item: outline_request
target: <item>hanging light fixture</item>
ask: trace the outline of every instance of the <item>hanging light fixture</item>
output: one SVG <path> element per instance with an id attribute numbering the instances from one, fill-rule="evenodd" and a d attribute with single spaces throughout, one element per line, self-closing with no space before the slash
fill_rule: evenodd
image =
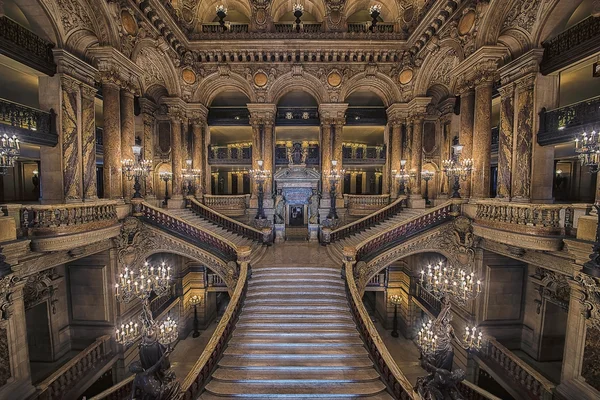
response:
<path id="1" fill-rule="evenodd" d="M 15 163 L 20 153 L 20 142 L 16 135 L 14 135 L 11 137 L 5 134 L 0 137 L 0 175 L 4 175 L 8 174 L 8 169 L 13 168 Z"/>
<path id="2" fill-rule="evenodd" d="M 582 166 L 588 166 L 591 173 L 597 173 L 599 169 L 600 157 L 600 145 L 599 136 L 595 130 L 590 133 L 585 132 L 581 134 L 581 138 L 575 138 L 575 151 L 578 155 L 579 160 Z"/>
<path id="3" fill-rule="evenodd" d="M 436 297 L 441 298 L 449 296 L 457 302 L 462 305 L 478 297 L 481 292 L 481 281 L 476 276 L 474 272 L 463 268 L 456 268 L 442 261 L 432 266 L 431 264 L 420 272 L 421 277 L 420 282 L 425 289 Z"/>

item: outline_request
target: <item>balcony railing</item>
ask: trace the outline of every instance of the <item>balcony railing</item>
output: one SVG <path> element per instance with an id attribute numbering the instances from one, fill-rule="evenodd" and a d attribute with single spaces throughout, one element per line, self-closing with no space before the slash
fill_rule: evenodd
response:
<path id="1" fill-rule="evenodd" d="M 344 202 L 350 216 L 367 216 L 387 206 L 390 202 L 390 195 L 356 195 L 344 194 Z"/>
<path id="2" fill-rule="evenodd" d="M 209 33 L 213 34 L 217 33 L 224 34 L 228 34 L 247 33 L 249 25 L 246 23 L 242 23 L 226 22 L 225 26 L 226 29 L 217 22 L 213 23 L 206 23 L 202 24 L 202 33 Z"/>
<path id="3" fill-rule="evenodd" d="M 252 146 L 247 146 L 234 147 L 228 146 L 209 146 L 209 164 L 251 164 L 252 160 Z"/>
<path id="4" fill-rule="evenodd" d="M 600 48 L 600 17 L 590 16 L 559 35 L 542 44 L 545 49 L 540 71 L 544 74 L 549 74 L 574 63 L 598 52 Z"/>
<path id="5" fill-rule="evenodd" d="M 204 195 L 204 205 L 226 216 L 232 217 L 233 216 L 242 216 L 246 214 L 246 210 L 248 209 L 250 200 L 250 194 L 244 195 Z"/>
<path id="6" fill-rule="evenodd" d="M 386 150 L 385 146 L 343 146 L 342 152 L 343 154 L 343 164 L 385 164 L 386 156 Z"/>
<path id="7" fill-rule="evenodd" d="M 371 33 L 372 31 L 370 30 L 371 22 L 367 22 L 363 23 L 348 23 L 347 32 L 352 33 Z M 379 33 L 394 33 L 394 23 L 385 23 L 379 22 L 375 27 L 374 32 Z"/>
<path id="8" fill-rule="evenodd" d="M 209 287 L 225 287 L 227 286 L 225 282 L 219 275 L 215 274 L 208 274 L 207 281 Z"/>
<path id="9" fill-rule="evenodd" d="M 316 33 L 321 32 L 322 23 L 301 23 L 300 30 L 301 33 Z M 293 33 L 297 32 L 295 23 L 275 23 L 275 32 L 280 33 Z"/>
<path id="10" fill-rule="evenodd" d="M 55 115 L 53 111 L 47 112 L 3 99 L 0 99 L 0 131 L 5 130 L 7 134 L 13 133 L 17 135 L 22 142 L 48 146 L 55 146 L 58 142 L 58 138 L 55 128 Z M 3 129 L 1 125 L 7 125 L 12 128 Z"/>
<path id="11" fill-rule="evenodd" d="M 540 127 L 538 135 L 538 144 L 542 146 L 551 145 L 568 142 L 574 140 L 578 134 L 580 134 L 587 129 L 593 129 L 600 120 L 600 96 L 594 98 L 549 111 L 543 108 L 540 114 Z"/>
<path id="12" fill-rule="evenodd" d="M 5 16 L 0 17 L 0 53 L 1 53 L 43 73 L 51 76 L 56 73 L 56 65 L 54 62 L 52 51 L 54 44 L 41 38 L 34 33 Z"/>
<path id="13" fill-rule="evenodd" d="M 307 153 L 305 161 L 304 161 L 306 165 L 314 166 L 319 165 L 320 161 L 319 145 L 309 145 L 307 149 Z M 275 149 L 275 165 L 289 165 L 288 150 L 286 146 L 281 145 L 277 145 Z"/>
<path id="14" fill-rule="evenodd" d="M 429 292 L 423 288 L 420 284 L 415 284 L 415 296 L 418 301 L 424 306 L 425 306 L 430 313 L 437 316 L 441 310 L 442 306 L 441 301 Z"/>
<path id="15" fill-rule="evenodd" d="M 95 369 L 110 358 L 111 351 L 110 340 L 110 335 L 106 335 L 100 337 L 91 345 L 74 357 L 41 383 L 36 385 L 37 393 L 35 398 L 39 400 L 44 400 L 63 399 L 71 389 L 75 388 L 85 376 L 89 372 Z M 69 397 L 77 394 L 71 392 Z"/>

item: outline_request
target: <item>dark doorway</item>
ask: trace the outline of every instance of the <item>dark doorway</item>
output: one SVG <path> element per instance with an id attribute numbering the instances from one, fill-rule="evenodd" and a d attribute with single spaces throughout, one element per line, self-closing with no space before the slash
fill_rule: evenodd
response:
<path id="1" fill-rule="evenodd" d="M 246 174 L 246 172 L 243 176 L 243 194 L 249 194 L 251 193 L 250 186 L 250 179 L 249 174 Z"/>
<path id="2" fill-rule="evenodd" d="M 289 209 L 289 225 L 292 226 L 303 226 L 304 224 L 304 207 L 302 206 L 297 206 L 291 205 Z"/>
<path id="3" fill-rule="evenodd" d="M 363 174 L 361 173 L 360 173 L 356 175 L 356 189 L 355 193 L 358 195 L 362 195 L 363 178 Z"/>
<path id="4" fill-rule="evenodd" d="M 345 174 L 344 179 L 343 194 L 351 194 L 351 175 L 349 174 Z"/>
<path id="5" fill-rule="evenodd" d="M 28 337 L 29 356 L 30 361 L 47 362 L 52 362 L 53 360 L 52 346 L 49 323 L 48 304 L 46 300 L 32 307 L 25 312 Z"/>
<path id="6" fill-rule="evenodd" d="M 231 174 L 232 181 L 232 185 L 231 194 L 236 195 L 238 194 L 238 175 L 236 174 Z"/>

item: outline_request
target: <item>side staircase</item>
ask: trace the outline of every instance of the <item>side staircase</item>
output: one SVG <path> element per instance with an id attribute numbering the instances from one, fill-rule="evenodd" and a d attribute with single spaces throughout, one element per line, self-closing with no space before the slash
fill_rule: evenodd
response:
<path id="1" fill-rule="evenodd" d="M 391 399 L 365 348 L 350 311 L 340 270 L 334 263 L 329 266 L 279 266 L 275 263 L 264 263 L 254 266 L 243 309 L 223 356 L 200 398 L 205 399 L 242 398 L 258 399 L 279 398 L 310 399 L 343 399 L 354 398 Z M 293 244 L 287 244 L 286 251 L 302 256 L 302 250 L 293 248 Z M 329 261 L 323 248 L 319 248 L 319 260 L 324 263 Z"/>

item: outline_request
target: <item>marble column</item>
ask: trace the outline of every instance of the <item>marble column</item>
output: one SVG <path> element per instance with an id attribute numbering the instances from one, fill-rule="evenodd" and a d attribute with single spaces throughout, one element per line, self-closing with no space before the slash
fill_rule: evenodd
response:
<path id="1" fill-rule="evenodd" d="M 191 121 L 192 129 L 192 165 L 194 169 L 201 170 L 204 174 L 203 153 L 204 148 L 203 133 L 203 129 L 204 121 L 199 119 L 194 119 Z M 202 176 L 197 178 L 195 186 L 195 195 L 198 199 L 203 194 L 202 184 L 204 181 Z"/>
<path id="2" fill-rule="evenodd" d="M 96 136 L 95 113 L 95 99 L 96 89 L 86 85 L 82 84 L 81 89 L 81 119 L 82 155 L 83 177 L 83 195 L 85 200 L 97 200 L 97 194 L 96 154 Z"/>
<path id="3" fill-rule="evenodd" d="M 416 115 L 413 119 L 412 149 L 411 171 L 417 175 L 412 179 L 411 188 L 411 197 L 421 198 L 421 181 L 422 159 L 422 141 L 424 117 L 421 115 Z"/>
<path id="4" fill-rule="evenodd" d="M 459 134 L 459 143 L 464 146 L 461 156 L 461 159 L 468 159 L 473 158 L 473 143 L 474 121 L 475 93 L 472 89 L 468 89 L 461 94 Z M 469 198 L 471 194 L 471 179 L 470 177 L 465 181 L 461 183 L 461 194 L 463 198 Z"/>
<path id="5" fill-rule="evenodd" d="M 103 133 L 103 151 L 104 169 L 103 173 L 104 183 L 104 198 L 115 199 L 122 198 L 123 190 L 122 191 L 121 154 L 121 136 L 120 131 L 121 127 L 120 106 L 120 89 L 118 85 L 110 81 L 106 81 L 102 83 L 103 105 L 103 118 L 104 122 Z"/>
<path id="6" fill-rule="evenodd" d="M 513 151 L 514 121 L 514 86 L 510 84 L 499 89 L 501 96 L 500 125 L 499 138 L 498 161 L 498 175 L 497 198 L 506 200 L 510 200 L 511 194 Z"/>
<path id="7" fill-rule="evenodd" d="M 532 158 L 533 140 L 534 136 L 533 129 L 534 107 L 533 98 L 533 94 L 535 82 L 535 76 L 530 76 L 524 78 L 517 82 L 516 107 L 518 111 L 516 118 L 516 123 L 517 129 L 515 134 L 514 161 L 512 173 L 512 197 L 513 201 L 529 202 L 531 198 Z"/>
<path id="8" fill-rule="evenodd" d="M 342 137 L 343 131 L 343 127 L 345 123 L 345 119 L 341 118 L 336 118 L 332 127 L 332 160 L 338 160 L 338 169 L 343 169 L 343 141 Z M 336 199 L 343 199 L 344 183 L 343 178 L 337 185 L 336 194 Z"/>
<path id="9" fill-rule="evenodd" d="M 492 82 L 491 78 L 481 82 L 476 86 L 475 93 L 475 108 L 473 138 L 473 149 L 477 149 L 473 153 L 472 187 L 471 198 L 478 199 L 489 198 L 490 194 L 491 143 L 491 136 Z"/>
<path id="10" fill-rule="evenodd" d="M 391 184 L 394 178 L 391 173 L 391 138 L 390 140 L 391 132 L 391 128 L 389 124 L 387 124 L 384 131 L 384 140 L 385 148 L 384 152 L 385 156 L 385 164 L 383 170 L 382 169 L 381 192 L 383 194 L 390 194 L 390 191 L 393 186 Z M 376 177 L 377 187 L 379 187 L 378 179 Z"/>
<path id="11" fill-rule="evenodd" d="M 263 153 L 264 169 L 271 171 L 271 177 L 265 181 L 264 186 L 265 200 L 270 200 L 272 196 L 271 195 L 273 191 L 273 184 L 274 162 L 274 133 L 275 135 L 274 126 L 274 121 L 265 121 L 263 128 Z"/>
<path id="12" fill-rule="evenodd" d="M 155 117 L 153 113 L 149 112 L 143 112 L 142 119 L 143 117 L 143 159 L 151 161 L 153 166 L 154 154 L 154 137 Z M 148 198 L 154 198 L 156 197 L 154 189 L 154 168 L 152 168 L 152 172 L 147 176 L 145 184 L 145 196 Z"/>
<path id="13" fill-rule="evenodd" d="M 132 147 L 135 143 L 134 102 L 134 94 L 130 91 L 124 88 L 120 93 L 121 135 L 121 154 L 122 160 L 128 159 L 133 160 L 134 158 Z M 133 183 L 124 178 L 123 181 L 123 197 L 126 199 L 131 199 L 133 192 Z"/>
<path id="14" fill-rule="evenodd" d="M 177 201 L 183 198 L 182 184 L 183 186 L 182 177 L 182 171 L 184 155 L 184 150 L 182 140 L 182 122 L 183 116 L 178 112 L 170 112 L 171 122 L 171 151 L 173 180 L 172 191 L 172 199 Z"/>
<path id="15" fill-rule="evenodd" d="M 63 163 L 63 183 L 64 197 L 66 202 L 77 202 L 82 200 L 83 196 L 82 173 L 82 161 L 80 135 L 80 125 L 79 112 L 81 99 L 80 94 L 80 83 L 73 79 L 63 75 L 61 82 L 62 105 L 61 116 L 61 136 Z"/>
<path id="16" fill-rule="evenodd" d="M 211 168 L 209 164 L 210 138 L 210 127 L 205 123 L 203 126 L 202 134 L 203 132 L 202 142 L 203 150 L 202 154 L 203 160 L 202 159 L 203 171 L 203 176 L 204 194 L 211 194 L 212 173 Z"/>
<path id="17" fill-rule="evenodd" d="M 398 183 L 394 176 L 396 172 L 400 171 L 402 155 L 402 126 L 399 120 L 393 120 L 390 125 L 390 176 L 391 198 L 398 198 Z"/>
<path id="18" fill-rule="evenodd" d="M 252 126 L 253 137 L 252 140 L 252 170 L 259 170 L 258 161 L 262 159 L 262 139 L 264 126 L 258 118 L 252 118 L 250 122 Z M 258 185 L 253 178 L 252 181 L 252 192 L 251 196 L 253 199 L 257 199 L 258 193 Z"/>
<path id="19" fill-rule="evenodd" d="M 332 154 L 331 150 L 332 134 L 332 127 L 330 119 L 321 119 L 321 140 L 320 151 L 321 155 L 322 189 L 322 197 L 329 199 L 330 197 L 330 187 L 329 180 L 327 176 L 331 167 Z"/>

